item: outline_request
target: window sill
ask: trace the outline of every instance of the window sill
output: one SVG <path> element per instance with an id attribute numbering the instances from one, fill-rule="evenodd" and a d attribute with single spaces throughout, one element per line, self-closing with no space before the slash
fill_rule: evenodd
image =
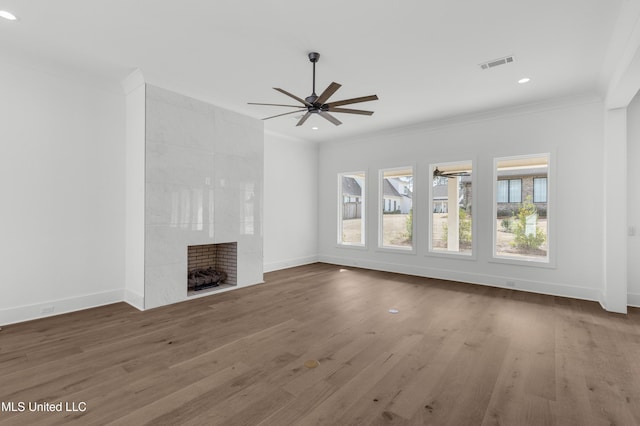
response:
<path id="1" fill-rule="evenodd" d="M 507 264 L 512 265 L 533 267 L 537 268 L 550 269 L 555 269 L 556 267 L 555 262 L 550 259 L 546 260 L 538 260 L 531 258 L 525 258 L 519 259 L 508 257 L 502 257 L 494 256 L 488 261 L 491 263 Z"/>
<path id="2" fill-rule="evenodd" d="M 451 259 L 455 259 L 475 261 L 477 260 L 475 253 L 471 254 L 459 253 L 454 252 L 436 251 L 429 251 L 424 257 L 435 257 Z"/>
<path id="3" fill-rule="evenodd" d="M 364 244 L 346 244 L 344 243 L 340 244 L 336 244 L 335 248 L 343 248 L 357 250 L 365 250 L 365 251 L 369 248 Z"/>
<path id="4" fill-rule="evenodd" d="M 415 247 L 408 248 L 404 247 L 390 247 L 386 246 L 388 247 L 377 247 L 376 250 L 378 252 L 389 253 L 393 253 L 410 254 L 415 255 L 416 251 Z"/>

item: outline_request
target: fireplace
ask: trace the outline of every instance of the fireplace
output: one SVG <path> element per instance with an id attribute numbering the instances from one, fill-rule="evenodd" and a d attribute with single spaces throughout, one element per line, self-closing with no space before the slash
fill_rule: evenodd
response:
<path id="1" fill-rule="evenodd" d="M 147 83 L 139 70 L 122 82 L 126 92 L 127 150 L 126 178 L 127 188 L 126 290 L 125 296 L 131 304 L 149 309 L 184 301 L 189 297 L 207 296 L 263 282 L 263 248 L 262 213 L 264 154 L 264 123 L 260 120 L 245 116 Z M 200 291 L 188 290 L 188 273 L 196 268 L 225 270 L 226 279 L 216 287 Z M 199 244 L 230 243 L 203 250 Z M 220 260 L 229 261 L 230 265 L 223 265 Z M 226 246 L 231 247 L 231 254 L 227 253 Z M 188 251 L 192 252 L 190 265 Z"/>
<path id="2" fill-rule="evenodd" d="M 210 291 L 237 285 L 237 242 L 188 246 L 187 279 L 187 285 L 188 295 L 196 294 L 202 291 Z"/>

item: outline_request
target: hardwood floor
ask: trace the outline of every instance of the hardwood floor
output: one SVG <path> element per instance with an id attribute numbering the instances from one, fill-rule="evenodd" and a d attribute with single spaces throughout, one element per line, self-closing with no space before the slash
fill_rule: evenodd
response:
<path id="1" fill-rule="evenodd" d="M 632 308 L 627 316 L 605 313 L 597 303 L 431 279 L 319 264 L 265 274 L 265 284 L 142 312 L 122 303 L 4 327 L 0 333 L 0 425 L 92 424 L 149 425 L 315 425 L 387 424 L 392 425 L 640 425 L 640 311 Z M 67 403 L 87 410 L 71 412 L 30 412 L 28 403 Z M 16 411 L 24 401 L 25 412 L 8 411 L 11 401 Z M 308 360 L 320 361 L 316 368 L 304 367 Z"/>

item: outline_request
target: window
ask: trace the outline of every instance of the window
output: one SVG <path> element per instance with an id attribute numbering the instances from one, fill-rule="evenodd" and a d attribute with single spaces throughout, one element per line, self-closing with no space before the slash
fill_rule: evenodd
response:
<path id="1" fill-rule="evenodd" d="M 546 176 L 541 178 L 533 178 L 533 203 L 547 203 L 547 180 Z"/>
<path id="2" fill-rule="evenodd" d="M 520 203 L 522 200 L 522 179 L 507 179 L 505 180 L 498 180 L 497 185 L 497 203 Z"/>
<path id="3" fill-rule="evenodd" d="M 339 197 L 338 228 L 338 244 L 349 245 L 358 245 L 363 246 L 365 242 L 365 172 L 357 172 L 353 173 L 348 173 L 338 174 L 338 193 Z"/>
<path id="4" fill-rule="evenodd" d="M 430 223 L 430 251 L 436 253 L 450 253 L 472 255 L 472 161 L 463 162 L 438 164 L 430 167 L 431 182 L 430 201 L 431 218 Z"/>
<path id="5" fill-rule="evenodd" d="M 413 231 L 414 227 L 413 218 L 413 168 L 408 166 L 403 168 L 380 170 L 380 222 L 379 245 L 384 248 L 413 249 Z"/>
<path id="6" fill-rule="evenodd" d="M 548 180 L 549 158 L 548 154 L 502 158 L 495 159 L 495 178 L 496 182 L 495 191 L 494 257 L 499 258 L 529 261 L 549 262 L 549 235 Z"/>

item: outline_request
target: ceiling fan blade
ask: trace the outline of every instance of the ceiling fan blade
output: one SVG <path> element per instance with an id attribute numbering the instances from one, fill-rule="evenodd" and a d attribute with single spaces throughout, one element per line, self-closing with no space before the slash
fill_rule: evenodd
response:
<path id="1" fill-rule="evenodd" d="M 295 110 L 297 111 L 293 111 L 276 115 L 264 118 L 261 120 L 267 120 L 273 118 L 279 117 L 282 116 L 296 113 L 300 113 L 302 111 L 298 110 Z"/>
<path id="2" fill-rule="evenodd" d="M 470 172 L 466 171 L 454 172 L 443 172 L 441 171 L 436 167 L 433 173 L 433 177 L 442 177 L 449 178 L 458 177 L 471 176 Z"/>
<path id="3" fill-rule="evenodd" d="M 338 125 L 342 124 L 342 122 L 337 119 L 326 112 L 322 111 L 319 111 L 318 114 L 332 123 L 337 126 Z"/>
<path id="4" fill-rule="evenodd" d="M 312 106 L 312 104 L 280 88 L 273 88 L 276 90 L 296 100 L 304 105 L 308 106 Z"/>
<path id="5" fill-rule="evenodd" d="M 330 112 L 343 113 L 347 113 L 365 115 L 371 115 L 375 112 L 371 111 L 361 110 L 356 109 L 342 108 L 333 108 L 331 107 L 327 110 Z"/>
<path id="6" fill-rule="evenodd" d="M 441 173 L 439 176 L 447 178 L 461 177 L 470 176 L 470 174 L 469 173 L 461 172 L 457 172 L 455 173 Z"/>
<path id="7" fill-rule="evenodd" d="M 306 111 L 308 112 L 300 119 L 296 125 L 296 126 L 300 126 L 311 116 L 311 112 Z"/>
<path id="8" fill-rule="evenodd" d="M 299 108 L 306 108 L 303 106 L 296 105 L 278 104 L 262 103 L 258 103 L 248 102 L 249 105 L 255 105 L 274 106 L 290 107 Z"/>
<path id="9" fill-rule="evenodd" d="M 367 96 L 355 98 L 339 101 L 328 103 L 327 106 L 331 108 L 332 107 L 356 103 L 378 100 L 378 99 L 377 95 L 371 95 Z"/>
<path id="10" fill-rule="evenodd" d="M 315 102 L 322 105 L 323 104 L 342 86 L 336 82 L 332 82 L 321 94 L 316 100 Z"/>

